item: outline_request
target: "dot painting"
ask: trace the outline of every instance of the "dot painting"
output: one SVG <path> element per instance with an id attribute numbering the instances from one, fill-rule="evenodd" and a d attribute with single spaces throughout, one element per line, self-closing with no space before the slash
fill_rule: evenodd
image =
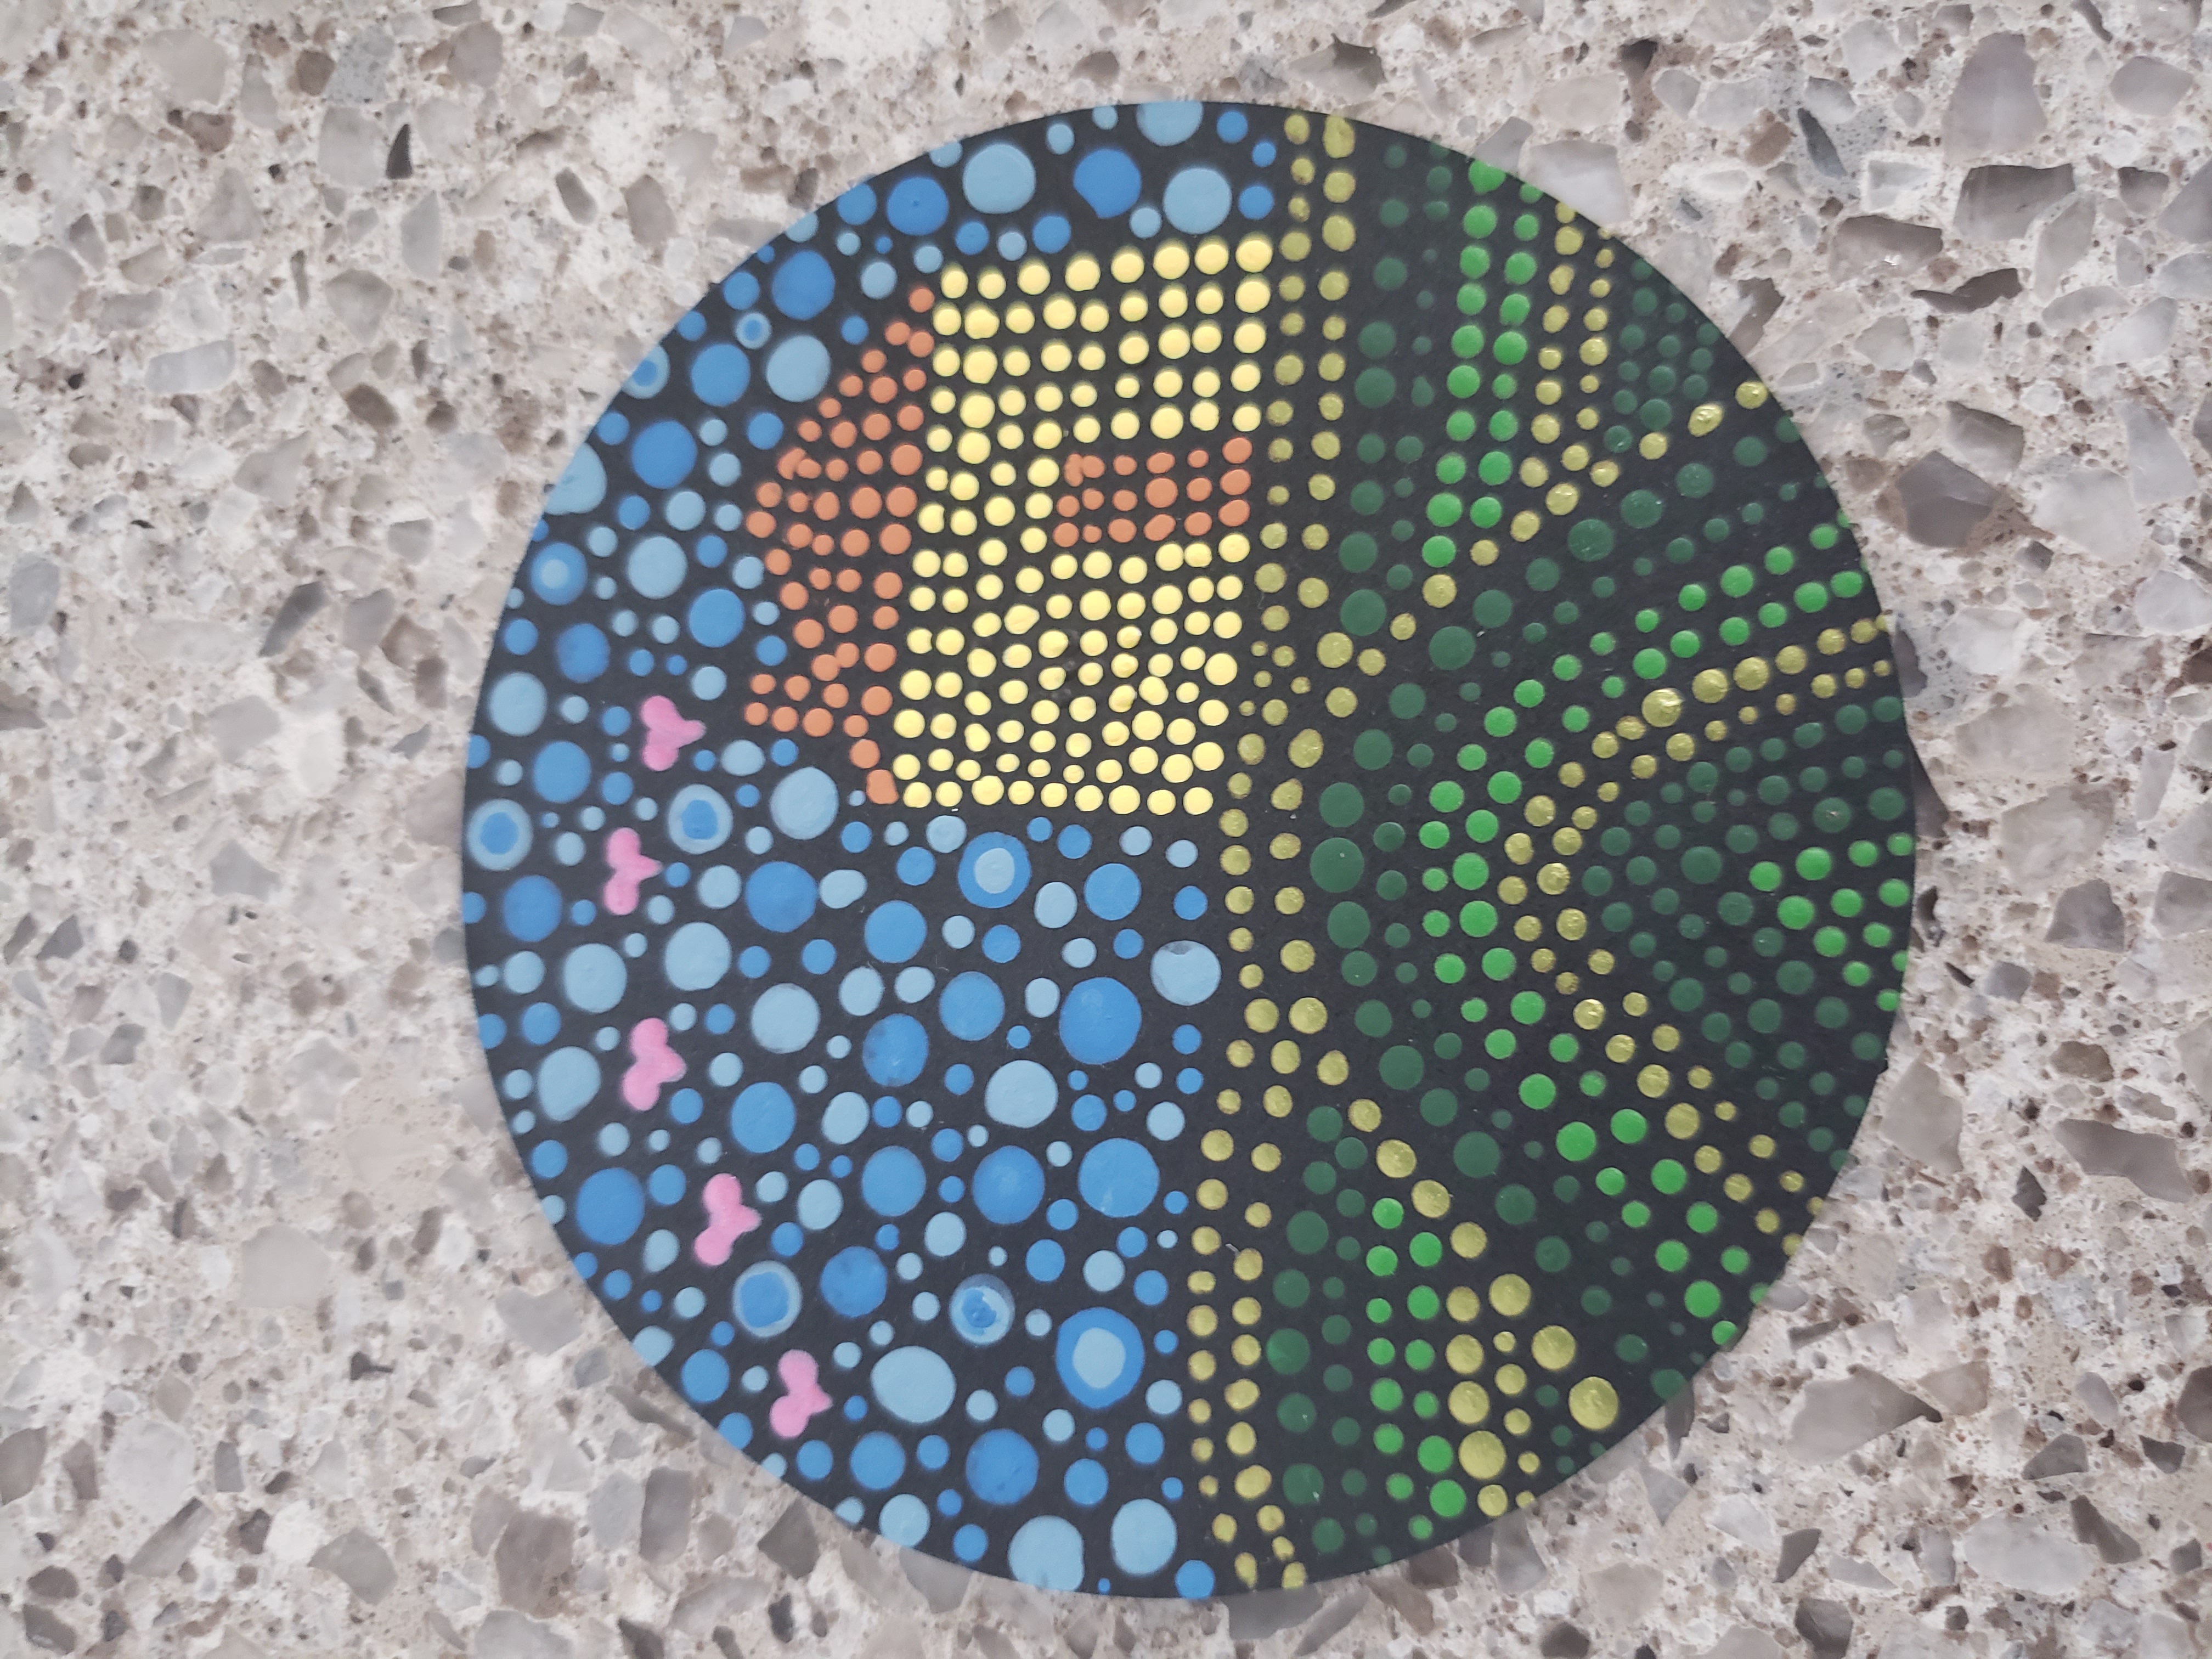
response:
<path id="1" fill-rule="evenodd" d="M 1716 328 L 1645 261 L 1561 204 L 1483 162 L 1345 118 L 1254 106 L 1155 102 L 1045 118 L 936 149 L 807 215 L 708 293 L 635 368 L 550 491 L 499 624 L 468 758 L 464 908 L 481 1038 L 513 1137 L 574 1264 L 641 1356 L 736 1448 L 850 1523 L 944 1559 L 1049 1589 L 1186 1598 L 1302 1584 L 1411 1555 L 1533 1501 L 1632 1430 L 1738 1335 L 1819 1212 L 1882 1066 L 1911 920 L 1910 758 L 1885 623 L 1843 513 L 1786 413 Z"/>

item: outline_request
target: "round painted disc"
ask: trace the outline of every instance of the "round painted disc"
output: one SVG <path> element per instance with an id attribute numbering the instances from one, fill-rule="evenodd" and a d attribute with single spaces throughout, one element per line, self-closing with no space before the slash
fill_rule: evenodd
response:
<path id="1" fill-rule="evenodd" d="M 497 631 L 468 761 L 465 910 L 482 1040 L 514 1140 L 575 1267 L 639 1352 L 737 1448 L 851 1523 L 945 1559 L 1049 1588 L 1188 1597 L 1307 1583 L 1411 1555 L 1530 1501 L 1626 1435 L 1741 1330 L 1817 1211 L 1882 1066 L 1910 925 L 1911 762 L 1884 623 L 1842 513 L 1789 418 L 1721 333 L 1644 260 L 1534 187 L 1441 148 L 1331 116 L 1183 102 L 1085 111 L 942 147 L 810 214 L 701 299 L 627 380 L 549 495 Z"/>

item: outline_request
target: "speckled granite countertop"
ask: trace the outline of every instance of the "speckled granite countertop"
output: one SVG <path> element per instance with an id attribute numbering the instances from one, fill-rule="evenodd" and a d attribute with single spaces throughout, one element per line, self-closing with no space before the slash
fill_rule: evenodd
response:
<path id="1" fill-rule="evenodd" d="M 848 0 L 811 5 L 381 5 L 15 1 L 0 14 L 0 558 L 8 588 L 0 671 L 0 1649 L 81 1653 L 604 1655 L 1198 1652 L 1983 1656 L 2202 1652 L 2212 1507 L 2212 588 L 2197 476 L 2211 445 L 2212 151 L 2194 0 L 1963 4 L 1235 4 L 1230 0 Z M 459 754 L 489 629 L 541 491 L 619 377 L 696 293 L 799 211 L 943 137 L 1097 100 L 1173 95 L 1307 103 L 1436 138 L 1516 169 L 1631 239 L 1743 345 L 1829 462 L 1898 626 L 1927 786 L 1915 961 L 1888 1082 L 1821 1223 L 1742 1343 L 1605 1462 L 1490 1531 L 1367 1577 L 1198 1607 L 1048 1596 L 859 1538 L 709 1438 L 614 1336 L 540 1221 L 472 1042 L 456 915 Z"/>

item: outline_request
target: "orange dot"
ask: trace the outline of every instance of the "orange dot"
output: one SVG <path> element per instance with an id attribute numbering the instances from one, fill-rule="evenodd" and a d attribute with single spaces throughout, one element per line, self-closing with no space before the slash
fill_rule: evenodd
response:
<path id="1" fill-rule="evenodd" d="M 873 518 L 882 511 L 884 497 L 873 487 L 863 485 L 854 491 L 850 499 L 853 511 L 858 517 Z"/>
<path id="2" fill-rule="evenodd" d="M 1176 500 L 1177 494 L 1176 487 L 1173 482 L 1164 477 L 1156 477 L 1148 483 L 1144 493 L 1144 498 L 1147 504 L 1156 507 L 1164 507 Z"/>
<path id="3" fill-rule="evenodd" d="M 890 458 L 892 470 L 902 476 L 910 476 L 920 470 L 923 460 L 923 452 L 918 445 L 904 442 L 893 448 Z M 904 491 L 905 501 L 902 506 L 898 500 L 898 492 L 893 492 L 892 510 L 902 515 L 912 511 L 915 499 L 913 491 L 909 489 Z"/>
<path id="4" fill-rule="evenodd" d="M 933 304 L 935 296 L 927 286 L 917 286 L 909 292 L 908 301 L 910 309 L 918 313 L 928 311 Z"/>
<path id="5" fill-rule="evenodd" d="M 1130 520 L 1117 517 L 1109 523 L 1107 532 L 1109 538 L 1118 543 L 1127 543 L 1134 538 L 1137 528 Z"/>
<path id="6" fill-rule="evenodd" d="M 821 701 L 830 708 L 841 708 L 846 707 L 851 699 L 848 687 L 842 683 L 833 681 L 824 685 L 821 694 Z"/>
<path id="7" fill-rule="evenodd" d="M 1188 456 L 1188 463 L 1193 469 L 1202 469 L 1206 466 L 1209 459 L 1207 452 L 1203 449 L 1194 449 Z"/>
<path id="8" fill-rule="evenodd" d="M 842 731 L 849 737 L 859 738 L 864 735 L 868 728 L 868 722 L 864 717 L 858 715 L 849 715 L 845 718 L 842 724 Z"/>
<path id="9" fill-rule="evenodd" d="M 769 711 L 764 704 L 755 702 L 747 704 L 743 712 L 744 720 L 748 724 L 757 726 L 765 723 Z"/>
<path id="10" fill-rule="evenodd" d="M 1127 476 L 1134 473 L 1138 468 L 1138 464 L 1134 457 L 1124 454 L 1115 456 L 1113 465 L 1115 472 L 1118 475 Z"/>
<path id="11" fill-rule="evenodd" d="M 808 583 L 816 589 L 827 589 L 830 583 L 831 573 L 829 569 L 817 566 L 807 572 Z M 826 544 L 827 538 L 823 538 L 817 544 L 816 552 L 826 555 L 830 550 Z"/>
<path id="12" fill-rule="evenodd" d="M 886 570 L 877 573 L 872 589 L 878 597 L 886 599 L 895 598 L 902 590 L 902 582 L 896 572 Z"/>
<path id="13" fill-rule="evenodd" d="M 900 429 L 911 432 L 919 429 L 924 420 L 923 411 L 919 406 L 907 405 L 901 408 L 896 418 Z"/>
<path id="14" fill-rule="evenodd" d="M 890 429 L 890 417 L 878 410 L 867 415 L 862 423 L 862 432 L 871 441 L 879 441 L 888 435 Z M 878 385 L 889 387 L 889 381 L 878 381 Z"/>
<path id="15" fill-rule="evenodd" d="M 1173 533 L 1176 522 L 1170 514 L 1158 514 L 1147 520 L 1143 531 L 1147 539 L 1156 541 L 1163 540 Z"/>
<path id="16" fill-rule="evenodd" d="M 790 732 L 797 726 L 799 720 L 799 710 L 788 705 L 783 705 L 775 708 L 772 714 L 770 723 L 774 729 L 781 732 Z"/>
<path id="17" fill-rule="evenodd" d="M 830 436 L 832 442 L 842 447 L 850 448 L 858 437 L 858 428 L 852 421 L 841 421 L 830 430 Z M 858 380 L 854 377 L 851 389 L 856 392 L 860 388 Z"/>
<path id="18" fill-rule="evenodd" d="M 749 689 L 757 696 L 765 696 L 774 691 L 776 678 L 772 673 L 762 672 L 751 676 L 749 684 Z"/>
<path id="19" fill-rule="evenodd" d="M 880 630 L 888 631 L 896 627 L 899 620 L 899 612 L 892 607 L 884 606 L 877 609 L 872 614 L 871 620 L 873 626 Z"/>
<path id="20" fill-rule="evenodd" d="M 835 542 L 827 533 L 813 533 L 811 538 L 811 550 L 817 555 L 826 557 L 834 550 Z M 821 573 L 815 573 L 819 579 L 814 580 L 814 585 L 818 587 L 825 585 L 827 577 Z"/>
<path id="21" fill-rule="evenodd" d="M 785 696 L 793 702 L 805 702 L 811 690 L 810 683 L 805 677 L 795 673 L 787 677 L 781 686 Z"/>
<path id="22" fill-rule="evenodd" d="M 873 374 L 880 372 L 886 360 L 885 354 L 880 349 L 872 347 L 864 353 L 860 360 L 860 366 L 865 372 Z"/>
<path id="23" fill-rule="evenodd" d="M 1146 463 L 1148 470 L 1156 474 L 1163 473 L 1171 469 L 1175 463 L 1172 453 L 1162 451 L 1155 453 L 1148 458 Z"/>
<path id="24" fill-rule="evenodd" d="M 911 533 L 904 525 L 894 523 L 887 526 L 878 533 L 878 544 L 886 552 L 896 555 L 904 553 L 911 544 Z"/>
<path id="25" fill-rule="evenodd" d="M 778 592 L 778 601 L 787 611 L 797 611 L 804 608 L 807 601 L 806 589 L 803 584 L 793 581 L 783 584 Z"/>
<path id="26" fill-rule="evenodd" d="M 1253 446 L 1249 440 L 1240 435 L 1231 439 L 1223 447 L 1224 458 L 1234 464 L 1240 464 L 1248 459 L 1252 453 Z"/>
<path id="27" fill-rule="evenodd" d="M 764 539 L 772 535 L 775 527 L 775 520 L 772 514 L 757 510 L 748 514 L 744 520 L 744 527 L 748 533 L 757 538 Z"/>
<path id="28" fill-rule="evenodd" d="M 927 357 L 934 349 L 934 337 L 926 331 L 915 330 L 907 343 L 909 352 L 917 358 Z"/>
<path id="29" fill-rule="evenodd" d="M 1224 474 L 1220 481 L 1222 489 L 1227 493 L 1232 495 L 1241 495 L 1249 489 L 1251 482 L 1249 473 L 1239 468 Z"/>
<path id="30" fill-rule="evenodd" d="M 880 451 L 872 448 L 861 452 L 854 459 L 854 466 L 863 476 L 872 476 L 881 471 L 884 464 Z"/>
<path id="31" fill-rule="evenodd" d="M 771 547 L 763 556 L 763 562 L 768 570 L 774 574 L 784 574 L 791 569 L 790 554 L 785 549 Z"/>
<path id="32" fill-rule="evenodd" d="M 816 656 L 810 665 L 811 672 L 817 679 L 823 681 L 834 680 L 840 672 L 840 665 L 833 653 L 823 653 Z"/>
<path id="33" fill-rule="evenodd" d="M 887 325 L 884 331 L 887 341 L 894 345 L 904 342 L 910 331 L 910 326 L 903 319 L 895 319 Z"/>
<path id="34" fill-rule="evenodd" d="M 821 425 L 811 417 L 805 417 L 798 422 L 795 428 L 800 438 L 810 441 L 819 439 L 822 432 Z"/>
<path id="35" fill-rule="evenodd" d="M 1073 546 L 1078 539 L 1077 527 L 1072 523 L 1062 523 L 1055 527 L 1052 538 L 1054 544 L 1062 547 Z"/>
<path id="36" fill-rule="evenodd" d="M 1218 514 L 1221 522 L 1231 527 L 1243 524 L 1249 517 L 1249 505 L 1243 500 L 1233 500 L 1223 504 Z"/>
<path id="37" fill-rule="evenodd" d="M 863 692 L 860 702 L 861 708 L 871 714 L 879 714 L 888 712 L 893 701 L 889 689 L 882 686 L 871 686 Z M 879 645 L 870 648 L 868 667 L 880 672 L 890 666 L 890 647 Z M 875 659 L 878 652 L 884 653 L 884 660 L 879 662 Z"/>
<path id="38" fill-rule="evenodd" d="M 834 728 L 834 718 L 827 708 L 816 708 L 808 710 L 803 719 L 802 726 L 807 735 L 817 737 L 826 735 Z"/>
<path id="39" fill-rule="evenodd" d="M 1211 528 L 1212 521 L 1211 515 L 1203 512 L 1195 512 L 1188 515 L 1184 521 L 1185 534 L 1193 538 L 1199 538 L 1206 535 Z"/>
<path id="40" fill-rule="evenodd" d="M 828 616 L 829 626 L 840 634 L 850 633 L 858 623 L 858 613 L 850 605 L 840 605 L 832 608 Z M 841 660 L 848 663 L 854 660 L 854 657 L 844 653 L 857 650 L 848 642 L 838 647 Z"/>
<path id="41" fill-rule="evenodd" d="M 866 786 L 868 799 L 872 804 L 885 805 L 895 803 L 899 797 L 896 783 L 887 771 L 875 770 L 869 773 Z M 863 764 L 857 758 L 860 745 L 855 744 L 855 764 Z M 872 750 L 875 747 L 871 744 L 866 746 Z"/>
<path id="42" fill-rule="evenodd" d="M 869 394 L 873 400 L 879 404 L 891 402 L 896 394 L 897 387 L 896 381 L 888 375 L 878 375 L 870 383 Z"/>
<path id="43" fill-rule="evenodd" d="M 1211 479 L 1200 477 L 1189 479 L 1185 485 L 1185 495 L 1193 501 L 1206 500 L 1213 491 Z"/>
<path id="44" fill-rule="evenodd" d="M 847 396 L 857 395 L 862 388 L 863 383 L 859 374 L 848 374 L 841 379 L 838 384 L 840 392 Z"/>
<path id="45" fill-rule="evenodd" d="M 804 617 L 793 629 L 793 638 L 802 649 L 811 649 L 820 645 L 825 636 L 822 622 L 813 617 Z"/>

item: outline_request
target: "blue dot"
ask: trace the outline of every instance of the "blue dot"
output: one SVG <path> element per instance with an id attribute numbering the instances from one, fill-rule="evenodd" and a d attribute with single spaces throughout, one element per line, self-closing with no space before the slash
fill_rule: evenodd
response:
<path id="1" fill-rule="evenodd" d="M 860 1192 L 863 1200 L 878 1216 L 895 1217 L 908 1213 L 921 1202 L 927 1191 L 927 1176 L 920 1159 L 911 1150 L 902 1146 L 889 1146 L 876 1151 L 862 1168 Z"/>
<path id="2" fill-rule="evenodd" d="M 564 739 L 546 744 L 533 760 L 531 775 L 533 787 L 542 799 L 556 803 L 570 802 L 582 794 L 591 777 L 591 764 L 582 748 Z"/>
<path id="3" fill-rule="evenodd" d="M 1028 850 L 1014 837 L 993 830 L 972 838 L 962 852 L 957 878 L 963 896 L 985 908 L 1002 908 L 1015 902 L 1025 890 L 1031 874 Z"/>
<path id="4" fill-rule="evenodd" d="M 1008 1428 L 988 1430 L 970 1448 L 963 1467 L 969 1492 L 982 1502 L 1004 1506 L 1018 1503 L 1036 1487 L 1040 1462 L 1036 1448 L 1022 1435 Z"/>
<path id="5" fill-rule="evenodd" d="M 565 542 L 552 542 L 540 547 L 532 556 L 530 567 L 530 584 L 538 597 L 552 604 L 563 605 L 572 602 L 582 593 L 587 576 L 583 556 L 575 547 Z"/>
<path id="6" fill-rule="evenodd" d="M 864 927 L 864 939 L 871 954 L 879 961 L 896 963 L 910 960 L 927 940 L 927 923 L 919 908 L 904 900 L 893 900 L 879 907 L 868 916 Z"/>
<path id="7" fill-rule="evenodd" d="M 1200 1599 L 1211 1595 L 1214 1588 L 1215 1576 L 1211 1567 L 1202 1562 L 1192 1560 L 1184 1562 L 1176 1571 L 1175 1583 L 1177 1594 L 1186 1599 Z"/>
<path id="8" fill-rule="evenodd" d="M 951 1036 L 968 1041 L 978 1041 L 989 1036 L 1000 1024 L 1005 1014 L 1005 995 L 994 980 L 979 972 L 969 971 L 953 977 L 940 997 L 939 1010 L 940 1021 Z"/>
<path id="9" fill-rule="evenodd" d="M 1097 1142 L 1086 1152 L 1079 1170 L 1078 1188 L 1085 1203 L 1100 1214 L 1118 1218 L 1137 1216 L 1148 1207 L 1160 1189 L 1159 1169 L 1152 1153 L 1139 1142 L 1120 1137 Z"/>
<path id="10" fill-rule="evenodd" d="M 1088 830 L 1079 824 L 1070 824 L 1060 832 L 1057 844 L 1061 854 L 1067 858 L 1079 860 L 1087 855 L 1092 845 L 1092 838 Z"/>
<path id="11" fill-rule="evenodd" d="M 1247 185 L 1237 196 L 1237 210 L 1246 219 L 1257 221 L 1266 218 L 1273 210 L 1274 201 L 1273 194 L 1267 186 L 1256 183 Z"/>
<path id="12" fill-rule="evenodd" d="M 964 1563 L 972 1563 L 981 1558 L 988 1545 L 988 1537 L 982 1528 L 971 1523 L 960 1528 L 954 1536 L 953 1547 L 956 1556 Z M 956 1498 L 957 1494 L 946 1494 Z"/>
<path id="13" fill-rule="evenodd" d="M 597 627 L 588 623 L 578 623 L 562 631 L 556 641 L 556 659 L 563 676 L 574 683 L 583 684 L 594 680 L 605 672 L 610 659 L 610 646 L 606 635 Z"/>
<path id="14" fill-rule="evenodd" d="M 730 1367 L 726 1358 L 710 1350 L 703 1350 L 694 1353 L 686 1359 L 681 1370 L 681 1382 L 684 1394 L 693 1403 L 704 1405 L 720 1399 L 727 1390 L 730 1381 Z"/>
<path id="15" fill-rule="evenodd" d="M 776 267 L 770 284 L 771 301 L 781 313 L 795 320 L 807 320 L 826 309 L 834 295 L 835 280 L 829 264 L 819 253 L 807 248 L 796 253 Z"/>
<path id="16" fill-rule="evenodd" d="M 1148 1422 L 1134 1425 L 1127 1432 L 1124 1443 L 1126 1452 L 1133 1462 L 1146 1465 L 1157 1463 L 1164 1453 L 1164 1437 L 1163 1432 L 1157 1425 Z"/>
<path id="17" fill-rule="evenodd" d="M 664 1164 L 655 1168 L 647 1179 L 647 1192 L 653 1201 L 664 1207 L 678 1202 L 685 1193 L 686 1181 L 683 1171 L 672 1165 Z"/>
<path id="18" fill-rule="evenodd" d="M 1103 147 L 1090 153 L 1076 167 L 1072 179 L 1075 188 L 1097 216 L 1103 219 L 1116 217 L 1133 207 L 1142 185 L 1142 175 L 1134 161 L 1117 148 Z"/>
<path id="19" fill-rule="evenodd" d="M 1218 118 L 1216 124 L 1217 135 L 1226 143 L 1235 143 L 1242 141 L 1249 129 L 1248 118 L 1240 111 L 1230 110 L 1223 112 Z"/>
<path id="20" fill-rule="evenodd" d="M 1172 908 L 1178 918 L 1187 921 L 1194 920 L 1203 915 L 1207 908 L 1208 898 L 1203 889 L 1192 885 L 1186 885 L 1176 891 Z"/>
<path id="21" fill-rule="evenodd" d="M 631 467 L 641 482 L 653 488 L 665 489 L 680 483 L 690 471 L 697 458 L 697 442 L 681 422 L 672 421 L 658 422 L 644 429 L 630 446 Z"/>
<path id="22" fill-rule="evenodd" d="M 735 402 L 748 389 L 751 376 L 750 359 L 744 350 L 729 342 L 716 342 L 694 355 L 688 374 L 692 390 L 702 403 L 713 407 L 725 407 Z"/>
<path id="23" fill-rule="evenodd" d="M 881 1304 L 887 1292 L 888 1275 L 883 1261 L 872 1251 L 858 1245 L 838 1251 L 823 1267 L 820 1278 L 820 1287 L 824 1300 L 836 1313 L 856 1319 L 870 1313 Z"/>
<path id="24" fill-rule="evenodd" d="M 730 1128 L 732 1138 L 744 1150 L 758 1154 L 776 1151 L 788 1140 L 796 1125 L 796 1108 L 791 1094 L 779 1083 L 764 1080 L 750 1085 L 734 1098 L 730 1109 Z"/>
<path id="25" fill-rule="evenodd" d="M 815 913 L 818 890 L 811 875 L 796 865 L 778 861 L 760 865 L 743 890 L 747 910 L 758 925 L 772 932 L 790 933 L 805 925 Z"/>
<path id="26" fill-rule="evenodd" d="M 935 872 L 936 859 L 932 854 L 920 847 L 910 847 L 901 854 L 896 866 L 900 880 L 908 885 L 920 885 L 927 882 Z"/>
<path id="27" fill-rule="evenodd" d="M 740 270 L 724 283 L 721 292 L 725 301 L 734 311 L 744 312 L 757 302 L 760 290 L 758 280 L 750 270 Z"/>
<path id="28" fill-rule="evenodd" d="M 745 429 L 746 441 L 756 448 L 764 450 L 771 447 L 781 439 L 785 426 L 781 417 L 771 411 L 763 410 L 750 416 Z"/>
<path id="29" fill-rule="evenodd" d="M 889 1088 L 902 1085 L 919 1077 L 927 1066 L 929 1045 L 927 1030 L 914 1017 L 901 1013 L 886 1017 L 872 1026 L 862 1042 L 862 1063 L 873 1080 Z"/>
<path id="30" fill-rule="evenodd" d="M 893 228 L 909 235 L 927 234 L 944 223 L 949 210 L 948 198 L 942 185 L 927 176 L 911 176 L 893 185 L 886 198 L 884 212 Z"/>
<path id="31" fill-rule="evenodd" d="M 834 1468 L 834 1455 L 828 1445 L 820 1440 L 811 1440 L 802 1445 L 794 1461 L 798 1472 L 804 1479 L 817 1480 L 827 1476 Z"/>
<path id="32" fill-rule="evenodd" d="M 579 1230 L 592 1243 L 605 1245 L 619 1244 L 633 1236 L 641 1223 L 645 1209 L 644 1188 L 635 1175 L 623 1169 L 604 1169 L 588 1177 L 578 1190 L 574 1204 L 574 1218 Z"/>
<path id="33" fill-rule="evenodd" d="M 988 1221 L 1004 1225 L 1016 1224 L 1029 1218 L 1042 1200 L 1046 1187 L 1043 1169 L 1033 1154 L 1020 1146 L 1003 1146 L 992 1151 L 976 1166 L 974 1176 L 974 1198 L 976 1207 Z M 1034 1246 L 1030 1263 L 1032 1277 L 1048 1277 L 1036 1273 Z"/>
<path id="34" fill-rule="evenodd" d="M 1194 135 L 1203 121 L 1203 105 L 1194 100 L 1163 100 L 1146 103 L 1138 107 L 1135 117 L 1139 131 L 1154 144 L 1164 147 L 1181 143 Z"/>
<path id="35" fill-rule="evenodd" d="M 1032 228 L 1032 240 L 1038 251 L 1046 253 L 1055 253 L 1066 247 L 1071 237 L 1071 227 L 1068 220 L 1062 215 L 1053 213 L 1042 216 Z"/>
<path id="36" fill-rule="evenodd" d="M 854 1480 L 866 1490 L 881 1492 L 897 1483 L 906 1467 L 906 1454 L 899 1441 L 892 1435 L 878 1431 L 863 1436 L 855 1444 L 850 1455 L 849 1464 Z"/>
<path id="37" fill-rule="evenodd" d="M 1117 980 L 1101 977 L 1079 981 L 1067 994 L 1060 1007 L 1059 1032 L 1061 1043 L 1071 1057 L 1086 1065 L 1105 1064 L 1121 1058 L 1134 1045 L 1141 1027 L 1141 1010 L 1136 995 Z"/>
<path id="38" fill-rule="evenodd" d="M 530 1163 L 532 1174 L 543 1181 L 562 1175 L 569 1161 L 567 1149 L 557 1141 L 544 1141 L 532 1148 Z"/>
<path id="39" fill-rule="evenodd" d="M 1002 963 L 1012 960 L 1021 951 L 1019 935 L 1012 927 L 1001 924 L 993 927 L 985 934 L 982 943 L 982 951 L 988 960 Z"/>
<path id="40" fill-rule="evenodd" d="M 559 890 L 544 876 L 530 875 L 519 879 L 507 889 L 501 900 L 501 921 L 511 935 L 525 942 L 537 942 L 548 937 L 559 924 L 562 903 Z"/>

